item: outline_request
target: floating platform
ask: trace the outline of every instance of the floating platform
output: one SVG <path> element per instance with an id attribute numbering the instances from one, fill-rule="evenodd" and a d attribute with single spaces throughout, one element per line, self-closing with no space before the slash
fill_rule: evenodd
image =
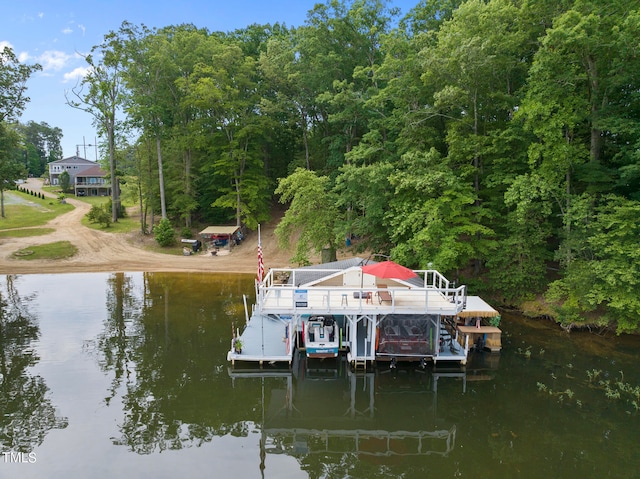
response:
<path id="1" fill-rule="evenodd" d="M 290 319 L 269 315 L 254 313 L 238 338 L 242 344 L 242 352 L 235 352 L 232 339 L 232 349 L 227 353 L 227 360 L 233 364 L 237 361 L 247 361 L 261 364 L 268 363 L 285 362 L 291 364 L 293 360 L 293 354 L 296 348 L 296 335 L 295 325 Z"/>

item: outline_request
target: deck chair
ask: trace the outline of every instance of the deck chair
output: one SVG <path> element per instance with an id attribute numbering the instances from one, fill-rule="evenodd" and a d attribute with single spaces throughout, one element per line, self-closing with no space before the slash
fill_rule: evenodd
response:
<path id="1" fill-rule="evenodd" d="M 384 301 L 392 302 L 392 297 L 390 292 L 388 291 L 379 290 L 376 294 L 377 294 L 379 302 L 380 305 Z M 379 288 L 387 288 L 387 286 L 385 285 L 380 285 Z"/>

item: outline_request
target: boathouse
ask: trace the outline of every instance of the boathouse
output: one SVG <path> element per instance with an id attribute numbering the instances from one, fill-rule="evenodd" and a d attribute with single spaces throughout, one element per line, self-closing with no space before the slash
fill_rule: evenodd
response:
<path id="1" fill-rule="evenodd" d="M 243 331 L 237 330 L 227 357 L 229 361 L 263 362 L 292 362 L 295 351 L 305 352 L 305 329 L 310 321 L 328 317 L 336 321 L 339 328 L 337 347 L 354 367 L 365 367 L 374 361 L 419 361 L 423 363 L 445 361 L 466 364 L 469 351 L 474 344 L 470 335 L 462 337 L 457 327 L 461 317 L 465 317 L 469 299 L 465 286 L 456 286 L 436 270 L 400 270 L 390 273 L 378 271 L 371 267 L 377 263 L 359 257 L 330 263 L 291 269 L 271 269 L 261 282 L 255 284 L 256 301 L 249 310 L 245 297 L 246 325 Z"/>

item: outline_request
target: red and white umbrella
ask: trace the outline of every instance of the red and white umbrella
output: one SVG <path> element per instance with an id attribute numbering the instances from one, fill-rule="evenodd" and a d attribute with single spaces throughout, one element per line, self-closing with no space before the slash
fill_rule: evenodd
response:
<path id="1" fill-rule="evenodd" d="M 392 261 L 383 261 L 383 262 L 366 265 L 362 267 L 362 272 L 365 273 L 370 274 L 379 278 L 384 278 L 405 280 L 417 277 L 417 274 L 412 270 Z"/>

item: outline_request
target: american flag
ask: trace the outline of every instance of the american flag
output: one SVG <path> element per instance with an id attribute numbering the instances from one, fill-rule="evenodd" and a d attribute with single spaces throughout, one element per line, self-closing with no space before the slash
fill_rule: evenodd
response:
<path id="1" fill-rule="evenodd" d="M 260 225 L 258 225 L 258 268 L 257 277 L 259 282 L 263 282 L 262 281 L 264 274 L 264 267 L 262 247 L 261 242 L 260 229 Z"/>

